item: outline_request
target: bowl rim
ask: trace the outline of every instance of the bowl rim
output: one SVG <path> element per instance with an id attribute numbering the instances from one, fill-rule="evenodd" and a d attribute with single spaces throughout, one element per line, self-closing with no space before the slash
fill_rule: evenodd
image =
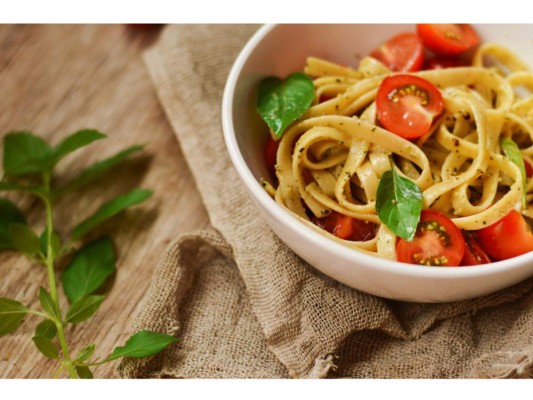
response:
<path id="1" fill-rule="evenodd" d="M 480 277 L 485 277 L 505 271 L 509 271 L 527 266 L 527 261 L 532 261 L 533 253 L 528 253 L 509 259 L 476 266 L 448 267 L 430 267 L 404 263 L 394 260 L 384 259 L 353 249 L 331 240 L 301 223 L 293 214 L 273 200 L 259 184 L 246 163 L 241 153 L 237 142 L 233 120 L 233 100 L 240 75 L 249 57 L 266 36 L 276 27 L 290 24 L 265 24 L 258 29 L 247 42 L 238 55 L 229 73 L 224 90 L 221 109 L 223 133 L 227 149 L 233 164 L 240 178 L 256 201 L 280 224 L 286 226 L 297 234 L 306 238 L 312 246 L 323 248 L 326 243 L 330 252 L 337 254 L 342 258 L 355 264 L 362 263 L 382 272 L 387 272 L 405 276 L 409 275 L 439 279 L 458 279 Z"/>

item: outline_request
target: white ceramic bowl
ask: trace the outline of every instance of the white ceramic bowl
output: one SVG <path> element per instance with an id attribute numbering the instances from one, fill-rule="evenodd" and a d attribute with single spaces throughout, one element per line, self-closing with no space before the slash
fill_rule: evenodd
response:
<path id="1" fill-rule="evenodd" d="M 438 302 L 459 300 L 487 294 L 512 285 L 533 275 L 533 253 L 507 260 L 477 267 L 445 268 L 410 265 L 377 258 L 340 245 L 305 226 L 290 213 L 269 197 L 257 181 L 262 176 L 267 176 L 263 159 L 263 145 L 268 131 L 255 110 L 257 91 L 260 80 L 266 76 L 285 76 L 292 72 L 302 70 L 307 56 L 311 55 L 328 59 L 343 64 L 356 66 L 358 59 L 396 33 L 407 30 L 414 32 L 414 26 L 397 24 L 391 25 L 299 25 L 265 25 L 250 39 L 237 58 L 230 73 L 225 89 L 222 108 L 223 129 L 228 150 L 234 165 L 250 195 L 257 205 L 264 219 L 278 236 L 296 253 L 323 273 L 351 287 L 376 295 L 393 299 L 422 302 Z M 518 53 L 533 66 L 533 25 L 477 25 L 476 29 L 483 41 L 492 41 L 505 45 Z"/>

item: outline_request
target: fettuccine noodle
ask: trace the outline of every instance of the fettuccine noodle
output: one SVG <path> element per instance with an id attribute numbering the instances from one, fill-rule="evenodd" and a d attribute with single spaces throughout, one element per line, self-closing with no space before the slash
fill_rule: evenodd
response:
<path id="1" fill-rule="evenodd" d="M 444 101 L 444 111 L 429 133 L 413 143 L 380 127 L 376 118 L 375 98 L 380 82 L 392 72 L 371 57 L 363 58 L 357 70 L 312 57 L 308 58 L 304 73 L 314 77 L 316 99 L 314 105 L 282 135 L 277 155 L 276 173 L 279 183 L 276 188 L 267 183 L 267 189 L 277 202 L 290 210 L 312 228 L 340 243 L 384 258 L 395 259 L 395 235 L 380 221 L 376 212 L 376 192 L 382 174 L 391 168 L 391 158 L 397 172 L 415 182 L 423 192 L 423 207 L 448 215 L 457 226 L 464 230 L 478 230 L 496 222 L 514 208 L 527 217 L 533 217 L 533 179 L 524 188 L 520 169 L 505 156 L 500 145 L 501 137 L 510 137 L 518 144 L 525 160 L 533 156 L 533 72 L 524 62 L 504 47 L 494 44 L 485 44 L 479 48 L 474 56 L 472 66 L 423 71 L 412 73 L 427 80 L 441 90 Z M 315 217 L 322 217 L 333 211 L 379 225 L 374 239 L 359 242 L 343 240 L 315 226 L 310 220 L 306 207 Z M 524 189 L 528 195 L 525 209 L 520 205 Z M 484 64 L 487 59 L 493 60 L 490 66 Z M 330 100 L 319 102 L 326 95 Z"/>

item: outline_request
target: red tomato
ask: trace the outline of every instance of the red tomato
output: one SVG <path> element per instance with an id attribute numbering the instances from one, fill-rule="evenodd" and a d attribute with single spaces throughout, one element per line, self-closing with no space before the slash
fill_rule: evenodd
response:
<path id="1" fill-rule="evenodd" d="M 370 222 L 359 220 L 333 211 L 328 216 L 321 218 L 313 217 L 312 222 L 319 227 L 331 233 L 341 239 L 355 241 L 367 241 L 373 239 L 376 233 L 376 225 Z"/>
<path id="2" fill-rule="evenodd" d="M 377 117 L 384 128 L 406 139 L 414 139 L 424 135 L 430 130 L 434 118 L 442 113 L 444 105 L 441 93 L 433 84 L 426 80 L 416 76 L 404 74 L 387 76 L 381 84 L 376 95 Z"/>
<path id="3" fill-rule="evenodd" d="M 465 250 L 465 243 L 461 232 L 449 218 L 444 215 L 432 210 L 424 210 L 422 212 L 415 236 L 411 243 L 399 237 L 396 247 L 396 252 L 398 261 L 408 263 L 421 265 L 450 266 L 458 266 L 462 260 Z"/>
<path id="4" fill-rule="evenodd" d="M 395 36 L 370 53 L 370 56 L 380 61 L 388 68 L 393 71 L 406 72 L 412 72 L 420 70 L 423 62 L 423 47 L 421 42 L 415 34 L 411 33 L 402 33 Z"/>
<path id="5" fill-rule="evenodd" d="M 425 48 L 439 55 L 456 55 L 464 52 L 479 44 L 479 37 L 473 28 L 467 24 L 417 24 L 417 33 Z"/>
<path id="6" fill-rule="evenodd" d="M 488 255 L 497 260 L 504 260 L 533 251 L 533 234 L 523 216 L 517 210 L 512 210 L 510 213 L 495 223 L 478 231 L 478 236 L 479 242 Z"/>
<path id="7" fill-rule="evenodd" d="M 319 103 L 322 103 L 330 100 L 336 97 L 336 95 L 324 94 L 322 94 L 318 100 Z"/>
<path id="8" fill-rule="evenodd" d="M 469 65 L 467 61 L 463 59 L 454 57 L 450 57 L 436 56 L 425 60 L 423 68 L 424 70 L 441 69 L 459 67 L 467 66 Z"/>
<path id="9" fill-rule="evenodd" d="M 460 265 L 465 266 L 477 265 L 490 263 L 491 261 L 483 249 L 482 249 L 473 233 L 467 231 L 463 231 L 463 235 L 465 242 L 465 252 L 462 260 Z"/>
<path id="10" fill-rule="evenodd" d="M 277 152 L 279 145 L 279 141 L 272 140 L 270 133 L 265 144 L 264 153 L 265 160 L 265 164 L 269 173 L 270 173 L 272 177 L 275 177 L 275 168 L 277 156 Z"/>
<path id="11" fill-rule="evenodd" d="M 527 179 L 533 177 L 533 167 L 529 161 L 525 159 L 524 160 L 524 165 Z"/>

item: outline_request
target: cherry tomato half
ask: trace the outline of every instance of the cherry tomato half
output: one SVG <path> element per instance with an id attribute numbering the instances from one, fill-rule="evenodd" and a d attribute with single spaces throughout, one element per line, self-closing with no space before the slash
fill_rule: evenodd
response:
<path id="1" fill-rule="evenodd" d="M 440 55 L 456 55 L 464 52 L 476 46 L 479 42 L 479 37 L 473 28 L 467 24 L 417 24 L 417 34 L 426 49 Z"/>
<path id="2" fill-rule="evenodd" d="M 478 236 L 479 242 L 488 255 L 497 260 L 504 260 L 533 251 L 533 234 L 523 216 L 517 210 L 512 210 L 510 213 L 495 223 L 478 231 Z"/>
<path id="3" fill-rule="evenodd" d="M 485 252 L 481 247 L 478 242 L 475 236 L 472 232 L 463 231 L 463 235 L 465 242 L 465 252 L 462 260 L 460 265 L 465 266 L 478 265 L 490 263 L 491 261 Z"/>
<path id="4" fill-rule="evenodd" d="M 277 157 L 277 152 L 279 145 L 279 141 L 276 141 L 269 135 L 265 144 L 264 151 L 265 164 L 268 171 L 271 175 L 272 178 L 276 177 L 275 172 L 275 168 Z"/>
<path id="5" fill-rule="evenodd" d="M 373 239 L 376 234 L 376 225 L 370 222 L 359 220 L 334 211 L 327 216 L 321 218 L 313 217 L 312 222 L 319 227 L 331 233 L 341 239 L 355 241 L 367 241 Z"/>
<path id="6" fill-rule="evenodd" d="M 424 135 L 429 131 L 435 117 L 441 114 L 444 106 L 443 99 L 441 93 L 431 82 L 416 76 L 405 74 L 399 74 L 386 77 L 381 83 L 376 96 L 377 118 L 384 128 L 406 139 L 414 139 Z"/>
<path id="7" fill-rule="evenodd" d="M 396 252 L 398 261 L 408 263 L 421 265 L 448 266 L 458 266 L 462 260 L 465 250 L 465 243 L 461 232 L 449 218 L 444 215 L 432 210 L 424 210 L 422 212 L 415 236 L 411 243 L 399 237 L 396 247 Z"/>
<path id="8" fill-rule="evenodd" d="M 415 34 L 411 33 L 402 33 L 393 37 L 376 49 L 371 52 L 370 56 L 381 62 L 392 71 L 407 72 L 412 72 L 420 70 L 423 63 L 423 47 L 421 42 Z"/>

